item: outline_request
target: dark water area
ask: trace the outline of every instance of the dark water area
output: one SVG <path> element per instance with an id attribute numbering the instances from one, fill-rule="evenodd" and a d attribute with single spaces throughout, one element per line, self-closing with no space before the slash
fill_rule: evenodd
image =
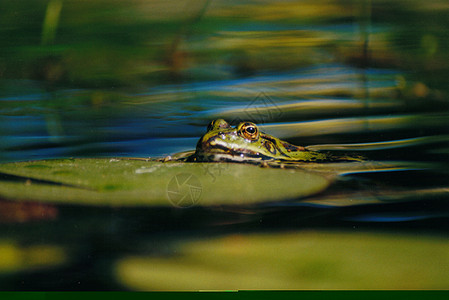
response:
<path id="1" fill-rule="evenodd" d="M 11 265 L 0 263 L 0 290 L 167 290 L 190 289 L 182 276 L 169 285 L 155 279 L 142 282 L 133 277 L 153 278 L 149 271 L 152 267 L 134 267 L 132 258 L 146 257 L 136 266 L 149 264 L 164 274 L 179 274 L 181 266 L 195 269 L 199 264 L 205 268 L 196 275 L 210 274 L 225 281 L 242 271 L 234 268 L 221 277 L 214 273 L 218 266 L 189 256 L 193 253 L 221 253 L 225 246 L 192 246 L 192 252 L 183 252 L 189 243 L 237 237 L 253 241 L 251 237 L 267 234 L 266 244 L 291 232 L 310 233 L 348 234 L 363 241 L 375 235 L 397 238 L 406 237 L 418 243 L 434 238 L 446 248 L 449 229 L 449 83 L 447 74 L 449 70 L 449 7 L 445 1 L 275 1 L 126 1 L 110 3 L 98 0 L 87 3 L 53 0 L 5 2 L 0 5 L 5 14 L 0 31 L 0 163 L 60 158 L 113 157 L 162 157 L 193 149 L 211 120 L 222 118 L 235 125 L 242 121 L 253 121 L 265 132 L 294 144 L 339 154 L 356 153 L 374 163 L 403 163 L 404 167 L 341 173 L 332 185 L 320 193 L 302 198 L 256 204 L 179 207 L 168 206 L 105 207 L 90 205 L 35 203 L 23 199 L 11 201 L 0 194 L 0 255 L 11 258 Z M 295 285 L 296 275 L 291 275 L 293 283 L 284 287 L 294 289 L 361 288 L 448 289 L 448 279 L 421 281 L 400 264 L 388 283 L 374 284 L 376 278 L 366 277 L 366 281 L 342 280 L 336 272 L 302 275 L 301 284 Z M 444 267 L 423 271 L 430 278 L 440 278 Z M 253 284 L 254 274 L 245 278 L 248 288 L 264 288 Z M 374 268 L 377 256 L 372 253 L 366 269 Z M 0 182 L 19 180 L 0 173 Z M 443 253 L 440 258 L 441 266 L 447 265 L 449 257 Z M 379 253 L 399 250 L 379 245 Z M 256 266 L 263 266 L 266 259 L 249 260 Z M 284 288 L 274 282 L 266 288 Z M 205 289 L 218 287 L 205 281 Z M 323 239 L 312 240 L 319 248 Z M 365 263 L 354 258 L 354 265 Z M 234 187 L 228 186 L 230 198 Z"/>

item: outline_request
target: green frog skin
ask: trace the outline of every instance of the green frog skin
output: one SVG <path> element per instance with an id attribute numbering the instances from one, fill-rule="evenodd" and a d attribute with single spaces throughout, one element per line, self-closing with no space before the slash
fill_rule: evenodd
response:
<path id="1" fill-rule="evenodd" d="M 189 161 L 196 161 L 200 162 L 215 161 L 246 162 L 304 162 L 319 162 L 340 160 L 338 158 L 325 153 L 306 150 L 304 147 L 294 145 L 262 132 L 259 129 L 253 122 L 242 122 L 235 127 L 233 127 L 223 119 L 218 119 L 211 122 L 208 126 L 207 132 L 198 141 L 195 153 L 190 157 Z M 360 160 L 346 157 L 344 160 Z"/>

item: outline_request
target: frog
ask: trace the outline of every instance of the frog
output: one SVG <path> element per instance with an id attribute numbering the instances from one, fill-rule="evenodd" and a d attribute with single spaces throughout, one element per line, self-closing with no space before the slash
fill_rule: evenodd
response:
<path id="1" fill-rule="evenodd" d="M 344 156 L 340 157 L 327 153 L 309 150 L 305 147 L 301 146 L 297 146 L 277 138 L 269 134 L 262 132 L 255 123 L 247 121 L 241 122 L 234 127 L 223 119 L 218 119 L 211 122 L 207 127 L 207 131 L 198 141 L 195 152 L 187 158 L 187 161 L 194 162 L 228 162 L 251 163 L 261 163 L 266 164 L 267 162 L 288 163 L 327 162 L 331 161 L 354 160 L 361 161 L 359 157 Z"/>

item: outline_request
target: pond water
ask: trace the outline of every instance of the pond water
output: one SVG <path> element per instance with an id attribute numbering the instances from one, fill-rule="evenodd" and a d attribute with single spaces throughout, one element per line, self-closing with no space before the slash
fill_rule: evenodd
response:
<path id="1" fill-rule="evenodd" d="M 141 205 L 133 207 L 60 204 L 9 199 L 0 193 L 0 255 L 10 258 L 11 263 L 0 263 L 0 290 L 96 290 L 277 289 L 430 288 L 447 289 L 449 282 L 444 275 L 449 258 L 447 253 L 449 225 L 449 175 L 447 171 L 449 150 L 448 46 L 449 7 L 445 1 L 432 1 L 426 4 L 416 1 L 238 1 L 124 1 L 106 6 L 105 1 L 91 1 L 91 5 L 54 0 L 4 4 L 7 13 L 2 22 L 0 65 L 0 159 L 2 163 L 60 158 L 162 157 L 193 149 L 209 122 L 220 117 L 235 125 L 242 121 L 253 121 L 265 132 L 292 143 L 321 151 L 354 152 L 374 163 L 394 164 L 395 168 L 344 172 L 323 192 L 306 197 L 254 204 L 178 207 L 168 204 L 156 207 Z M 233 185 L 223 190 L 233 198 Z M 1 172 L 0 181 L 14 180 Z M 220 176 L 222 169 L 213 169 L 213 175 Z"/>

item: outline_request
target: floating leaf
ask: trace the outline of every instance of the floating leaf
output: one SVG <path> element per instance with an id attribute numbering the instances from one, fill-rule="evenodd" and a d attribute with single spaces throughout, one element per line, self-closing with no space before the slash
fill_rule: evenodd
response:
<path id="1" fill-rule="evenodd" d="M 444 238 L 389 235 L 380 235 L 366 232 L 358 233 L 296 232 L 279 234 L 232 235 L 220 238 L 190 242 L 183 245 L 171 256 L 158 257 L 144 256 L 131 256 L 120 259 L 116 265 L 116 274 L 118 281 L 128 288 L 134 290 L 223 290 L 256 289 L 397 289 L 447 288 L 449 282 L 446 265 L 449 263 L 448 240 Z"/>
<path id="2" fill-rule="evenodd" d="M 299 198 L 317 193 L 328 187 L 335 175 L 324 176 L 316 172 L 299 169 L 284 169 L 262 168 L 254 165 L 223 163 L 194 163 L 164 162 L 124 159 L 61 159 L 0 164 L 0 197 L 7 199 L 78 204 L 132 206 L 140 205 L 151 206 L 175 206 L 186 207 L 196 205 L 204 206 L 250 204 Z"/>
<path id="3" fill-rule="evenodd" d="M 9 272 L 28 271 L 33 271 L 39 269 L 51 267 L 60 265 L 66 262 L 67 259 L 66 254 L 63 248 L 59 246 L 42 244 L 25 247 L 12 242 L 4 241 L 0 241 L 0 257 L 2 258 L 0 261 L 0 274 Z"/>

